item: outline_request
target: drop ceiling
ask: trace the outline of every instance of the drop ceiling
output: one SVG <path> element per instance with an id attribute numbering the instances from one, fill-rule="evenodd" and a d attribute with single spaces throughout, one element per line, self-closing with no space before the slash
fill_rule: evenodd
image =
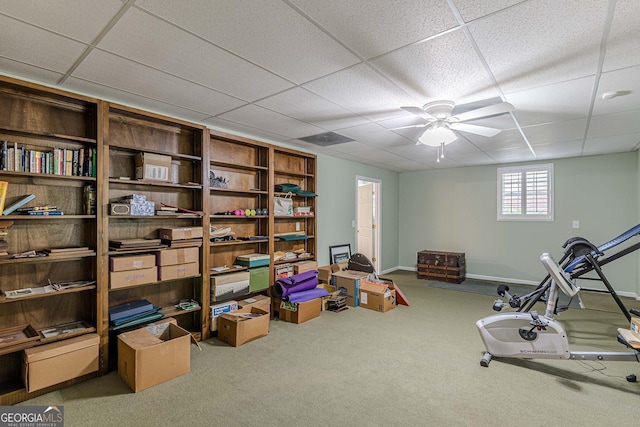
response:
<path id="1" fill-rule="evenodd" d="M 200 123 L 216 129 L 401 172 L 419 170 L 528 161 L 636 151 L 640 143 L 640 2 L 636 0 L 259 0 L 56 0 L 0 0 L 0 73 Z M 446 146 L 446 157 L 437 163 L 437 148 L 416 144 L 424 128 L 388 129 L 424 123 L 419 117 L 401 109 L 443 99 L 455 101 L 459 112 L 466 104 L 483 105 L 507 100 L 516 108 L 509 114 L 477 120 L 473 124 L 501 128 L 502 132 L 491 138 L 460 132 L 456 141 Z M 304 142 L 301 138 L 332 132 L 354 141 L 322 146 Z M 619 91 L 621 95 L 604 101 L 602 94 Z"/>

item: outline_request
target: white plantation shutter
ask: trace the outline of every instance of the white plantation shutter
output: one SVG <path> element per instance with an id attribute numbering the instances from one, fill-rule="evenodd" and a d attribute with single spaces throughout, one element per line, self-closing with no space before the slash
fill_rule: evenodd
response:
<path id="1" fill-rule="evenodd" d="M 498 168 L 498 220 L 526 220 L 553 221 L 553 164 L 503 168 Z"/>

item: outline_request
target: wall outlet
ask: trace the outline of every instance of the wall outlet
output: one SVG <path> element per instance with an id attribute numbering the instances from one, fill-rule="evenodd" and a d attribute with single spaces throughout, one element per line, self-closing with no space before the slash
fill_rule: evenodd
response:
<path id="1" fill-rule="evenodd" d="M 579 229 L 580 225 L 580 221 L 578 220 L 573 220 L 572 223 L 572 228 L 575 229 Z"/>

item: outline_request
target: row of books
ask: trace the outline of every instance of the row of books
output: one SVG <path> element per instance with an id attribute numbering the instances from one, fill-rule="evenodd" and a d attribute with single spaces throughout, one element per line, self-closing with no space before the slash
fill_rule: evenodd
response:
<path id="1" fill-rule="evenodd" d="M 67 176 L 85 176 L 96 177 L 97 151 L 95 148 L 81 148 L 77 149 L 55 148 L 50 151 L 29 150 L 23 145 L 19 147 L 17 143 L 10 143 L 7 141 L 3 141 L 0 156 L 0 170 L 7 171 L 27 172 Z"/>

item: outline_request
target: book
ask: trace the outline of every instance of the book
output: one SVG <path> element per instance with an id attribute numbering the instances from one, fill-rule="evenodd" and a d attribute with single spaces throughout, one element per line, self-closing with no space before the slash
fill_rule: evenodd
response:
<path id="1" fill-rule="evenodd" d="M 0 181 L 0 214 L 4 214 L 3 212 L 5 204 L 7 191 L 8 189 L 8 182 L 4 181 Z"/>
<path id="2" fill-rule="evenodd" d="M 45 206 L 38 206 L 30 207 L 18 208 L 17 211 L 18 212 L 41 211 L 50 211 L 57 210 L 57 206 L 53 205 L 47 205 Z"/>
<path id="3" fill-rule="evenodd" d="M 88 251 L 90 247 L 64 247 L 62 248 L 50 248 L 44 249 L 44 252 L 51 253 L 65 253 L 69 252 Z"/>
<path id="4" fill-rule="evenodd" d="M 2 215 L 9 215 L 18 209 L 36 198 L 36 196 L 32 194 L 25 196 L 3 210 Z"/>
<path id="5" fill-rule="evenodd" d="M 152 310 L 154 306 L 147 300 L 136 300 L 121 305 L 115 306 L 109 308 L 109 317 L 111 322 L 121 319 Z"/>
<path id="6" fill-rule="evenodd" d="M 64 215 L 63 211 L 55 210 L 53 211 L 27 211 L 28 215 L 33 216 L 60 216 Z"/>

